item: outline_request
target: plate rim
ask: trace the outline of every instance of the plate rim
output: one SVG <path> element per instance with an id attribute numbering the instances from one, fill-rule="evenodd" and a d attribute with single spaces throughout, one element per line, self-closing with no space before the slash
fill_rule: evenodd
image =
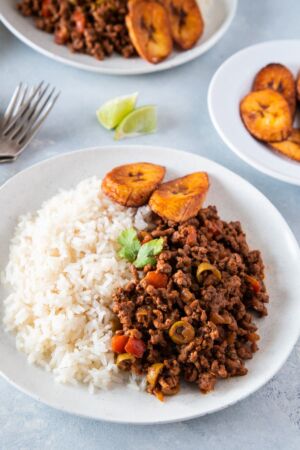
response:
<path id="1" fill-rule="evenodd" d="M 132 69 L 108 68 L 102 67 L 101 66 L 97 67 L 90 66 L 83 62 L 74 61 L 63 56 L 57 55 L 46 49 L 41 46 L 22 34 L 3 14 L 0 9 L 0 20 L 6 28 L 20 40 L 32 49 L 45 56 L 60 63 L 86 71 L 96 73 L 119 76 L 126 75 L 139 75 L 160 72 L 181 66 L 199 57 L 213 47 L 222 37 L 227 32 L 231 25 L 236 14 L 239 0 L 229 0 L 232 4 L 231 9 L 228 14 L 228 15 L 218 30 L 205 42 L 201 46 L 192 48 L 183 54 L 186 56 L 177 62 L 176 58 L 164 61 L 159 64 L 147 64 L 144 68 Z"/>
<path id="2" fill-rule="evenodd" d="M 214 127 L 222 140 L 228 148 L 242 160 L 260 172 L 265 174 L 273 178 L 292 185 L 300 186 L 300 178 L 286 175 L 275 169 L 271 169 L 265 166 L 261 166 L 256 160 L 246 155 L 237 147 L 231 141 L 230 137 L 228 137 L 217 120 L 215 114 L 212 97 L 215 86 L 218 82 L 218 79 L 222 71 L 227 69 L 230 65 L 232 61 L 238 58 L 242 55 L 259 47 L 282 45 L 286 45 L 298 43 L 300 48 L 300 39 L 280 39 L 274 40 L 270 39 L 270 40 L 260 42 L 246 47 L 236 52 L 224 61 L 218 68 L 214 74 L 210 82 L 207 95 L 207 104 L 210 117 Z"/>
<path id="3" fill-rule="evenodd" d="M 149 155 L 152 149 L 174 153 L 179 155 L 188 154 L 195 156 L 200 161 L 207 161 L 218 169 L 221 169 L 229 175 L 233 174 L 236 179 L 241 181 L 249 187 L 269 205 L 273 212 L 283 224 L 290 240 L 295 246 L 296 256 L 300 262 L 300 250 L 298 242 L 293 232 L 284 217 L 272 202 L 257 188 L 251 183 L 240 175 L 229 169 L 221 164 L 210 159 L 189 151 L 179 149 L 170 147 L 150 145 L 113 145 L 95 146 L 62 153 L 40 161 L 22 170 L 5 181 L 0 187 L 0 192 L 11 182 L 26 173 L 36 169 L 41 166 L 46 166 L 50 161 L 53 162 L 60 159 L 71 158 L 75 155 L 93 152 L 101 152 L 118 150 L 148 150 Z M 291 339 L 288 346 L 286 346 L 285 357 L 274 365 L 274 370 L 250 391 L 243 392 L 238 399 L 234 399 L 223 405 L 213 407 L 208 411 L 197 413 L 193 413 L 180 418 L 152 420 L 128 421 L 126 418 L 122 419 L 116 419 L 101 417 L 82 412 L 75 412 L 67 407 L 55 404 L 24 387 L 19 385 L 12 379 L 7 376 L 0 366 L 0 376 L 17 389 L 32 398 L 51 408 L 70 414 L 84 418 L 92 419 L 109 423 L 140 425 L 148 425 L 180 422 L 197 418 L 220 411 L 241 401 L 258 391 L 263 386 L 282 368 L 290 355 L 300 335 L 300 321 L 298 325 L 298 330 L 293 339 Z"/>

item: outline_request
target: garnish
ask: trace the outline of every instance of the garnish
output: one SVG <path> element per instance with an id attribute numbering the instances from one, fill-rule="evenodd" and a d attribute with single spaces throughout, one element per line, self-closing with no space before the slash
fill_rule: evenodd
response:
<path id="1" fill-rule="evenodd" d="M 141 244 L 138 238 L 136 230 L 133 228 L 128 228 L 121 233 L 118 239 L 118 243 L 120 244 L 121 248 L 118 253 L 121 258 L 125 259 L 134 264 L 136 268 L 140 269 L 149 264 L 155 266 L 157 260 L 153 257 L 158 255 L 162 251 L 164 242 L 163 238 L 154 239 L 142 245 Z"/>
<path id="2" fill-rule="evenodd" d="M 157 255 L 162 252 L 164 242 L 163 238 L 158 238 L 160 239 L 154 239 L 142 245 L 139 251 L 136 259 L 134 263 L 135 267 L 138 268 L 142 268 L 147 265 L 149 264 L 155 267 L 156 261 L 157 260 L 153 257 Z"/>
<path id="3" fill-rule="evenodd" d="M 121 246 L 121 248 L 118 253 L 119 255 L 122 259 L 126 259 L 130 262 L 133 263 L 136 259 L 139 251 L 141 247 L 141 244 L 138 238 L 136 230 L 133 228 L 128 228 L 123 231 L 118 238 L 118 242 Z"/>

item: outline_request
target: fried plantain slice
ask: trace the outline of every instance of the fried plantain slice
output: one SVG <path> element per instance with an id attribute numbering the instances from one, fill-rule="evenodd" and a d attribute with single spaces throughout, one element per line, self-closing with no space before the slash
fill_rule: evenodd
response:
<path id="1" fill-rule="evenodd" d="M 181 49 L 186 50 L 192 48 L 196 43 L 203 33 L 204 29 L 204 21 L 199 6 L 195 0 L 164 0 L 164 4 L 166 5 L 170 22 L 172 36 L 175 42 Z"/>
<path id="2" fill-rule="evenodd" d="M 271 89 L 280 93 L 287 101 L 291 109 L 292 116 L 294 116 L 296 108 L 296 87 L 295 80 L 293 75 L 289 69 L 283 65 L 278 63 L 271 63 L 266 66 L 259 71 L 256 76 L 254 80 L 252 90 L 256 91 L 258 90 Z"/>
<path id="3" fill-rule="evenodd" d="M 140 163 L 136 163 L 119 166 L 115 168 L 105 176 L 102 182 L 102 191 L 114 201 L 128 207 L 138 207 L 146 204 L 150 196 L 163 179 L 165 174 L 165 168 L 162 166 L 144 162 Z"/>
<path id="4" fill-rule="evenodd" d="M 209 179 L 207 173 L 203 172 L 196 172 L 186 176 L 164 183 L 158 187 L 158 189 L 154 191 L 150 199 L 149 204 L 152 210 L 157 214 L 165 219 L 180 222 L 185 221 L 197 215 L 205 199 L 209 186 Z"/>
<path id="5" fill-rule="evenodd" d="M 126 17 L 126 26 L 127 26 L 130 38 L 136 50 L 141 57 L 151 63 L 155 64 L 165 59 L 171 52 L 173 48 L 173 44 L 167 12 L 164 6 L 156 0 L 131 0 L 128 5 L 129 11 L 128 15 Z"/>
<path id="6" fill-rule="evenodd" d="M 270 142 L 282 141 L 288 137 L 292 130 L 292 115 L 288 104 L 285 98 L 277 92 L 270 89 L 263 90 L 252 92 L 245 96 L 240 103 L 240 115 L 248 131 L 255 137 L 260 140 Z"/>
<path id="7" fill-rule="evenodd" d="M 298 129 L 293 129 L 291 135 L 285 140 L 281 142 L 274 143 L 270 143 L 269 146 L 287 157 L 297 161 L 300 162 L 300 130 Z"/>
<path id="8" fill-rule="evenodd" d="M 300 102 L 300 71 L 299 71 L 296 82 L 296 92 L 298 101 Z"/>

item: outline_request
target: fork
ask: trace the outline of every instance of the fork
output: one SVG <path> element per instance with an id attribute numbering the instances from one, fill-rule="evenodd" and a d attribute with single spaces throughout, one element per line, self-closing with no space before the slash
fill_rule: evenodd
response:
<path id="1" fill-rule="evenodd" d="M 32 139 L 54 106 L 60 94 L 55 88 L 50 89 L 50 85 L 42 81 L 36 88 L 30 88 L 22 83 L 18 85 L 0 123 L 0 163 L 8 162 L 12 162 L 21 154 Z"/>

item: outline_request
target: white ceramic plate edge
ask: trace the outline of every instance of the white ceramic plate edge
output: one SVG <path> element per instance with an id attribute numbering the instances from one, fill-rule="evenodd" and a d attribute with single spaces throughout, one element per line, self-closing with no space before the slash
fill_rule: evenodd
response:
<path id="1" fill-rule="evenodd" d="M 11 379 L 6 376 L 0 368 L 0 375 L 7 381 L 19 390 L 34 399 L 56 409 L 83 417 L 118 423 L 126 423 L 143 425 L 153 423 L 157 424 L 162 423 L 178 422 L 183 420 L 187 420 L 203 416 L 224 409 L 229 406 L 231 406 L 244 399 L 255 392 L 268 382 L 281 368 L 284 364 L 289 356 L 300 334 L 300 321 L 297 330 L 293 328 L 293 335 L 289 342 L 289 346 L 285 347 L 285 356 L 282 360 L 277 362 L 270 373 L 259 383 L 252 390 L 246 389 L 244 393 L 240 395 L 238 399 L 234 399 L 225 405 L 214 407 L 207 411 L 202 413 L 191 414 L 182 418 L 168 420 L 164 419 L 157 421 L 134 421 L 111 419 L 99 418 L 82 413 L 75 412 L 53 402 L 45 400 L 34 393 L 20 386 Z M 300 267 L 300 250 L 296 239 L 287 223 L 281 214 L 265 195 L 247 181 L 237 174 L 215 162 L 196 155 L 200 161 L 208 161 L 217 167 L 221 167 L 224 172 L 234 177 L 238 183 L 238 181 L 245 183 L 250 187 L 255 190 L 257 195 L 267 202 L 272 211 L 278 218 L 285 230 L 291 243 L 296 249 Z M 63 158 L 72 158 L 73 154 L 78 154 L 86 152 L 101 151 L 107 150 L 108 146 L 104 147 L 96 147 L 78 150 L 74 152 L 57 155 L 33 165 L 15 175 L 0 186 L 0 190 L 3 190 L 7 184 L 21 176 L 26 172 L 30 172 L 32 169 L 46 165 L 50 160 L 53 161 Z M 134 146 L 122 146 L 123 149 L 137 149 L 146 148 L 150 153 L 152 148 L 163 152 L 171 152 L 180 155 L 185 153 L 189 154 L 191 153 L 166 147 L 146 146 L 132 145 Z M 109 149 L 120 149 L 120 146 L 109 146 Z"/>
<path id="2" fill-rule="evenodd" d="M 231 64 L 231 61 L 243 54 L 256 47 L 265 45 L 269 43 L 278 44 L 299 41 L 298 39 L 289 39 L 285 40 L 274 40 L 266 41 L 243 48 L 224 61 L 216 71 L 211 80 L 208 90 L 207 101 L 209 113 L 213 124 L 220 137 L 229 148 L 240 158 L 248 164 L 263 173 L 273 178 L 278 179 L 284 182 L 295 185 L 300 186 L 300 179 L 292 176 L 287 176 L 283 174 L 275 169 L 270 169 L 260 164 L 254 159 L 250 158 L 237 148 L 225 134 L 219 124 L 215 116 L 212 104 L 212 94 L 221 72 Z"/>
<path id="3" fill-rule="evenodd" d="M 98 67 L 88 66 L 86 64 L 70 60 L 55 54 L 41 47 L 30 39 L 26 37 L 13 26 L 3 15 L 0 10 L 0 21 L 19 39 L 31 48 L 47 57 L 64 64 L 87 71 L 105 74 L 116 75 L 137 75 L 158 72 L 170 69 L 184 64 L 194 59 L 203 54 L 216 44 L 227 31 L 231 24 L 235 16 L 238 4 L 238 0 L 232 0 L 232 8 L 226 19 L 216 33 L 213 35 L 199 47 L 196 47 L 184 53 L 184 57 L 179 60 L 179 61 L 175 58 L 171 60 L 167 60 L 159 64 L 155 65 L 150 63 L 144 68 L 134 69 L 134 67 L 129 69 L 111 68 Z"/>

